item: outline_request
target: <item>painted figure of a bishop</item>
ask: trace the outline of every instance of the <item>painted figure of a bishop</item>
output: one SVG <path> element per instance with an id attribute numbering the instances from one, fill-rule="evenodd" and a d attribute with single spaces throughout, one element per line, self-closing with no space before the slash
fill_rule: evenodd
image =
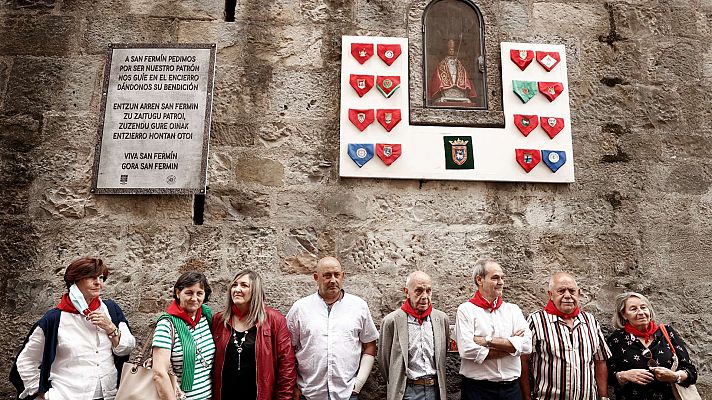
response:
<path id="1" fill-rule="evenodd" d="M 470 78 L 462 62 L 457 58 L 455 46 L 455 40 L 449 39 L 447 43 L 447 55 L 443 60 L 439 62 L 429 81 L 427 99 L 434 104 L 443 103 L 450 105 L 455 105 L 460 104 L 464 106 L 470 106 L 477 94 Z"/>

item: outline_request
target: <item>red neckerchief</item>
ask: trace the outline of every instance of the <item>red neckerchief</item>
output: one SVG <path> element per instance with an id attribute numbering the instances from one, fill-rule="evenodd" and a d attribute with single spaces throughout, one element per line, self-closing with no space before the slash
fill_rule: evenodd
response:
<path id="1" fill-rule="evenodd" d="M 166 313 L 179 318 L 183 320 L 190 328 L 194 329 L 199 321 L 202 315 L 202 307 L 198 308 L 195 319 L 191 318 L 178 304 L 176 300 L 173 301 L 166 310 Z"/>
<path id="2" fill-rule="evenodd" d="M 59 310 L 71 313 L 78 314 L 80 313 L 73 304 L 70 299 L 68 293 L 63 294 L 57 307 Z M 86 315 L 100 307 L 100 302 L 99 297 L 95 297 L 89 304 L 89 308 L 87 310 L 83 310 L 83 314 Z"/>
<path id="3" fill-rule="evenodd" d="M 549 301 L 544 309 L 547 313 L 560 317 L 564 319 L 568 319 L 573 318 L 579 315 L 580 311 L 579 307 L 576 307 L 576 308 L 572 313 L 568 314 L 564 313 L 555 307 L 555 306 L 552 300 L 549 300 Z"/>
<path id="4" fill-rule="evenodd" d="M 235 304 L 231 304 L 231 308 L 233 315 L 234 315 L 240 320 L 241 320 L 248 314 L 246 313 L 242 313 Z"/>
<path id="5" fill-rule="evenodd" d="M 658 326 L 655 322 L 651 320 L 648 326 L 646 331 L 640 331 L 633 327 L 630 322 L 626 322 L 624 329 L 627 332 L 639 338 L 643 337 L 645 341 L 648 341 L 651 336 L 658 330 Z"/>
<path id="6" fill-rule="evenodd" d="M 488 300 L 483 297 L 479 291 L 476 292 L 470 300 L 468 301 L 475 305 L 491 312 L 491 313 L 497 310 L 503 303 L 502 297 L 497 297 L 491 304 Z"/>
<path id="7" fill-rule="evenodd" d="M 421 326 L 427 317 L 431 314 L 432 310 L 432 304 L 430 304 L 428 308 L 421 314 L 417 313 L 417 311 L 413 309 L 407 298 L 404 303 L 400 308 L 409 315 L 415 318 Z"/>

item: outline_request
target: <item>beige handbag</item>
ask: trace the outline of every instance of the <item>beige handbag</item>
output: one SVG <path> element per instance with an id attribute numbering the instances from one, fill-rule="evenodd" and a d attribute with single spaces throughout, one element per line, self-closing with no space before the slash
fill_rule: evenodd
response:
<path id="1" fill-rule="evenodd" d="M 124 363 L 122 370 L 121 380 L 118 392 L 116 394 L 115 400 L 160 400 L 158 393 L 153 382 L 152 359 L 149 348 L 149 343 L 152 343 L 155 327 L 154 328 L 142 347 L 141 352 L 134 360 Z M 170 374 L 172 386 L 176 393 L 176 400 L 185 400 L 185 394 L 180 390 L 176 375 L 171 368 Z M 175 334 L 171 323 L 171 327 L 172 349 L 175 338 Z"/>
<path id="2" fill-rule="evenodd" d="M 693 384 L 686 387 L 676 383 L 671 383 L 672 389 L 673 394 L 676 400 L 702 400 L 699 394 L 695 385 Z M 664 324 L 660 324 L 660 328 L 673 354 L 673 364 L 671 368 L 672 371 L 676 371 L 678 366 L 678 358 L 676 354 L 675 348 L 671 342 L 670 338 Z"/>

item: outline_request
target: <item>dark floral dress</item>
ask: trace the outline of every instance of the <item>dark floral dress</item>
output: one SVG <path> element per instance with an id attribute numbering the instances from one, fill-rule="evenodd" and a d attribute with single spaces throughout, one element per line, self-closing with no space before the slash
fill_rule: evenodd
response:
<path id="1" fill-rule="evenodd" d="M 613 356 L 607 360 L 609 378 L 609 384 L 613 386 L 618 400 L 674 400 L 670 383 L 654 381 L 646 385 L 640 385 L 628 382 L 621 386 L 616 378 L 615 373 L 632 369 L 648 369 L 648 358 L 642 354 L 646 348 L 635 336 L 620 329 L 613 333 L 606 339 Z M 686 370 L 689 378 L 681 384 L 685 386 L 695 383 L 697 379 L 697 370 L 690 360 L 689 354 L 683 340 L 671 326 L 665 325 L 678 357 L 678 370 Z M 662 367 L 671 368 L 672 364 L 672 352 L 662 332 L 659 328 L 655 333 L 652 341 L 648 348 L 652 356 Z"/>

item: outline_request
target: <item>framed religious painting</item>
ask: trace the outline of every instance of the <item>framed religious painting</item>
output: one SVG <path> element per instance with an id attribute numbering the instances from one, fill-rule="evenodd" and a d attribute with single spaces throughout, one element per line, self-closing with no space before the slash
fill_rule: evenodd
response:
<path id="1" fill-rule="evenodd" d="M 482 16 L 477 7 L 466 1 L 448 0 L 439 0 L 431 3 L 425 11 L 423 19 L 424 37 L 424 80 L 425 107 L 434 108 L 477 109 L 482 110 L 487 109 L 486 70 L 483 25 Z"/>

